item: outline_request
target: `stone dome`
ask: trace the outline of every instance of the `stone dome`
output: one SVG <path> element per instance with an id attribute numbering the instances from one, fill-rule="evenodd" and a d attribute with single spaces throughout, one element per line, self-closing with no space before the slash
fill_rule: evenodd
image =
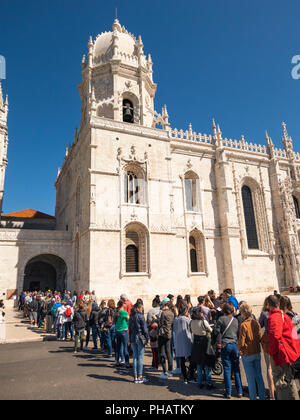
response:
<path id="1" fill-rule="evenodd" d="M 120 59 L 124 58 L 133 60 L 137 59 L 138 55 L 138 43 L 135 37 L 131 34 L 123 26 L 122 28 L 118 20 L 115 20 L 113 26 L 113 30 L 116 31 L 118 37 L 117 42 L 118 48 L 118 52 Z M 97 38 L 94 43 L 93 56 L 95 65 L 96 64 L 107 61 L 112 58 L 113 54 L 113 39 L 114 31 L 101 33 Z"/>

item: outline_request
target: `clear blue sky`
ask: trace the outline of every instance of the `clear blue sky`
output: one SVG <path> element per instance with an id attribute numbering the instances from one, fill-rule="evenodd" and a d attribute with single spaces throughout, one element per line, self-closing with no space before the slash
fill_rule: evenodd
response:
<path id="1" fill-rule="evenodd" d="M 1 0 L 0 15 L 0 55 L 5 56 L 7 64 L 7 79 L 3 83 L 4 92 L 9 94 L 9 164 L 6 175 L 4 212 L 32 208 L 54 215 L 55 201 L 54 184 L 58 167 L 62 164 L 66 147 L 73 139 L 74 132 L 80 121 L 80 101 L 77 86 L 81 80 L 81 58 L 87 51 L 88 38 L 111 28 L 117 6 L 120 23 L 137 36 L 142 35 L 145 54 L 151 53 L 154 64 L 154 80 L 158 85 L 156 100 L 157 112 L 166 103 L 173 128 L 186 129 L 191 121 L 195 130 L 204 133 L 211 133 L 212 117 L 219 123 L 224 137 L 238 138 L 245 134 L 246 140 L 264 144 L 264 133 L 266 128 L 278 147 L 281 143 L 282 132 L 281 121 L 286 122 L 296 150 L 300 152 L 300 80 L 291 79 L 292 57 L 300 54 L 300 0 L 208 0 L 154 0 L 150 2 L 139 0 Z"/>

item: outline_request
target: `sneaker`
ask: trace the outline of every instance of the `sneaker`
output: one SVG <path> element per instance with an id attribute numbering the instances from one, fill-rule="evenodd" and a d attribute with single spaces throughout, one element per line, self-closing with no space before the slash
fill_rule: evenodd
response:
<path id="1" fill-rule="evenodd" d="M 177 375 L 181 374 L 181 369 L 180 368 L 176 368 L 176 369 L 172 371 L 172 374 Z"/>
<path id="2" fill-rule="evenodd" d="M 138 379 L 139 383 L 142 383 L 140 384 L 144 383 L 148 383 L 149 381 L 149 380 L 143 377 L 143 378 Z"/>
<path id="3" fill-rule="evenodd" d="M 173 377 L 173 376 L 172 372 L 168 372 L 167 374 L 169 377 Z"/>
<path id="4" fill-rule="evenodd" d="M 138 379 L 134 379 L 134 381 L 132 381 L 136 384 L 139 384 L 140 382 L 140 380 Z"/>
<path id="5" fill-rule="evenodd" d="M 189 384 L 189 383 L 188 379 L 184 379 L 183 381 L 185 385 Z"/>
<path id="6" fill-rule="evenodd" d="M 163 373 L 158 377 L 161 379 L 169 379 L 169 376 L 167 374 Z"/>

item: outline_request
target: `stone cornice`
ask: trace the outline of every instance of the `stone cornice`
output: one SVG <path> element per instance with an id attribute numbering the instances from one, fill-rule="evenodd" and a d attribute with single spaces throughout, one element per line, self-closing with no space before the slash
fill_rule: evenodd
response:
<path id="1" fill-rule="evenodd" d="M 171 142 L 167 131 L 156 129 L 135 124 L 125 123 L 126 122 L 117 121 L 100 117 L 94 117 L 90 124 L 91 128 L 99 129 L 98 128 L 106 130 L 119 132 L 127 134 L 130 134 L 143 137 L 156 139 L 164 141 Z"/>

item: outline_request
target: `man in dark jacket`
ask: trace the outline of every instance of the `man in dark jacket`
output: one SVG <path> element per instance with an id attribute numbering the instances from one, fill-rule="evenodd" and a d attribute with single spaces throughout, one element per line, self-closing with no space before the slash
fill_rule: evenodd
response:
<path id="1" fill-rule="evenodd" d="M 101 322 L 100 317 L 101 317 L 101 313 L 100 309 L 97 304 L 98 303 L 93 303 L 92 307 L 92 311 L 90 317 L 89 323 L 92 328 L 92 333 L 94 345 L 93 351 L 98 349 L 97 344 L 97 339 L 101 340 L 101 332 L 100 328 L 99 321 Z"/>
<path id="2" fill-rule="evenodd" d="M 76 355 L 78 348 L 78 342 L 80 339 L 80 346 L 81 352 L 83 349 L 85 328 L 88 321 L 88 316 L 84 308 L 84 304 L 80 302 L 79 308 L 74 314 L 73 321 L 75 332 L 75 347 L 74 352 Z"/>
<path id="3" fill-rule="evenodd" d="M 33 327 L 34 324 L 37 328 L 37 321 L 39 305 L 37 300 L 36 297 L 37 296 L 34 296 L 28 306 L 29 310 L 29 313 L 30 323 Z"/>
<path id="4" fill-rule="evenodd" d="M 160 362 L 163 368 L 163 372 L 159 377 L 163 379 L 168 379 L 168 377 L 172 376 L 173 365 L 173 361 L 171 353 L 171 349 L 172 329 L 174 318 L 174 314 L 169 308 L 169 304 L 170 300 L 166 297 L 161 303 L 161 310 L 162 310 L 159 322 L 158 345 L 158 349 Z M 167 372 L 166 365 L 166 360 L 168 360 L 168 370 Z"/>

